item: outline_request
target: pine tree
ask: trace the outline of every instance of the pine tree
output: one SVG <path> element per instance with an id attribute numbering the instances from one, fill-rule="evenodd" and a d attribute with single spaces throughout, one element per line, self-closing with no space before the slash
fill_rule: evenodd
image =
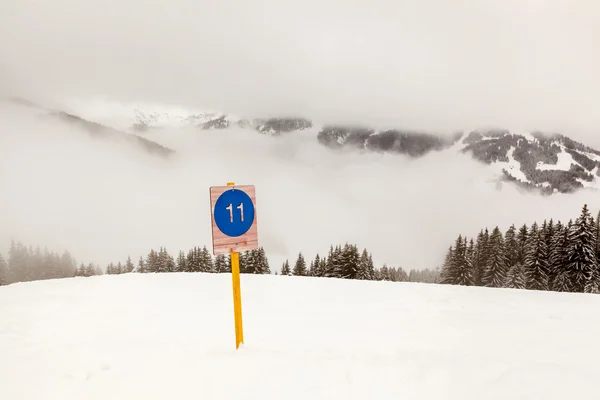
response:
<path id="1" fill-rule="evenodd" d="M 282 266 L 281 273 L 282 276 L 287 276 L 291 275 L 291 271 L 289 263 L 290 262 L 286 259 Z"/>
<path id="2" fill-rule="evenodd" d="M 133 272 L 134 268 L 134 265 L 132 261 L 130 256 L 128 256 L 127 260 L 124 267 L 124 273 L 129 273 Z"/>
<path id="3" fill-rule="evenodd" d="M 482 277 L 482 285 L 490 287 L 502 287 L 506 279 L 508 268 L 508 260 L 506 254 L 502 233 L 497 225 L 493 230 L 489 240 L 489 246 L 490 252 L 487 264 Z"/>
<path id="4" fill-rule="evenodd" d="M 176 268 L 177 272 L 186 272 L 187 268 L 187 259 L 184 251 L 180 250 L 178 254 L 177 260 L 176 263 Z"/>
<path id="5" fill-rule="evenodd" d="M 555 226 L 553 235 L 550 241 L 549 252 L 549 261 L 548 265 L 549 271 L 549 289 L 556 291 L 564 291 L 564 288 L 557 287 L 557 283 L 565 284 L 567 282 L 563 279 L 557 280 L 557 276 L 564 270 L 564 264 L 566 257 L 566 244 L 568 239 L 567 235 L 568 233 L 559 220 Z"/>
<path id="6" fill-rule="evenodd" d="M 473 283 L 474 285 L 479 286 L 483 285 L 482 281 L 483 279 L 483 274 L 486 268 L 490 255 L 489 236 L 489 232 L 487 228 L 481 231 L 478 235 L 476 240 L 474 253 L 472 265 Z"/>
<path id="7" fill-rule="evenodd" d="M 214 272 L 214 265 L 211 253 L 209 251 L 206 246 L 203 246 L 203 247 L 200 252 L 199 256 L 200 260 L 199 265 L 200 263 L 200 271 L 203 272 L 207 273 Z"/>
<path id="8" fill-rule="evenodd" d="M 596 242 L 595 251 L 596 249 L 596 257 L 599 261 L 600 259 L 600 212 L 599 210 L 596 220 L 595 232 Z"/>
<path id="9" fill-rule="evenodd" d="M 508 270 L 504 286 L 508 288 L 521 289 L 525 289 L 526 287 L 522 264 L 519 261 Z"/>
<path id="10" fill-rule="evenodd" d="M 271 272 L 267 256 L 265 251 L 263 247 L 259 247 L 257 250 L 256 256 L 256 260 L 255 273 L 260 274 L 271 274 Z"/>
<path id="11" fill-rule="evenodd" d="M 0 255 L 0 286 L 9 284 L 8 275 L 8 264 L 1 254 Z"/>
<path id="12" fill-rule="evenodd" d="M 215 257 L 214 268 L 216 273 L 226 273 L 231 272 L 231 267 L 229 262 L 224 254 L 220 254 Z"/>
<path id="13" fill-rule="evenodd" d="M 595 249 L 596 243 L 596 239 L 590 213 L 586 204 L 585 204 L 579 217 L 572 226 L 568 233 L 568 242 L 566 252 L 566 270 L 569 272 L 567 276 L 570 282 L 570 286 L 574 292 L 593 292 L 597 288 L 599 283 L 598 262 Z"/>
<path id="14" fill-rule="evenodd" d="M 140 256 L 138 262 L 138 264 L 136 272 L 140 273 L 144 273 L 148 272 L 146 269 L 146 265 L 142 256 Z"/>
<path id="15" fill-rule="evenodd" d="M 294 266 L 293 271 L 293 275 L 298 276 L 306 276 L 306 263 L 304 257 L 301 252 L 300 252 Z"/>
<path id="16" fill-rule="evenodd" d="M 515 225 L 513 223 L 506 232 L 504 238 L 504 243 L 506 255 L 507 262 L 507 266 L 510 270 L 510 268 L 515 265 L 519 262 L 519 248 L 517 240 L 516 231 Z"/>
<path id="17" fill-rule="evenodd" d="M 372 256 L 368 253 L 366 249 L 363 249 L 363 253 L 362 251 L 359 262 L 359 269 L 357 279 L 364 280 L 373 280 L 375 275 L 374 270 L 374 266 Z"/>
<path id="18" fill-rule="evenodd" d="M 198 247 L 194 247 L 189 250 L 187 255 L 186 262 L 186 268 L 185 272 L 201 272 L 201 263 L 200 250 Z"/>
<path id="19" fill-rule="evenodd" d="M 473 285 L 473 273 L 471 257 L 473 256 L 474 248 L 469 251 L 472 253 L 468 255 L 467 241 L 466 237 L 459 235 L 455 242 L 454 248 L 450 248 L 446 256 L 447 262 L 443 268 L 443 278 L 442 283 L 457 285 L 464 285 L 468 286 Z"/>
<path id="20" fill-rule="evenodd" d="M 338 268 L 337 276 L 341 278 L 348 279 L 356 279 L 357 275 L 358 275 L 360 266 L 359 267 L 360 255 L 358 249 L 355 245 L 351 245 L 346 243 L 342 250 L 340 264 Z"/>
<path id="21" fill-rule="evenodd" d="M 473 285 L 473 278 L 472 259 L 474 251 L 474 246 L 472 242 L 470 246 L 467 246 L 467 238 L 463 237 L 460 243 L 453 253 L 452 265 L 452 269 L 454 272 L 454 284 L 466 286 L 470 286 Z"/>
<path id="22" fill-rule="evenodd" d="M 451 245 L 447 250 L 444 262 L 442 266 L 442 270 L 441 275 L 442 280 L 441 283 L 444 284 L 452 284 L 453 280 L 452 276 L 453 276 L 452 266 L 453 252 L 453 248 Z M 476 251 L 477 255 L 477 248 Z M 410 274 L 409 279 L 410 281 Z"/>
<path id="23" fill-rule="evenodd" d="M 528 240 L 529 230 L 526 224 L 523 224 L 520 228 L 516 236 L 517 248 L 517 262 L 523 265 L 525 263 L 526 251 L 526 245 Z"/>
<path id="24" fill-rule="evenodd" d="M 342 250 L 341 246 L 338 245 L 334 247 L 330 246 L 330 251 L 328 255 L 327 260 L 325 272 L 325 277 L 340 277 L 339 272 L 341 265 L 341 258 Z"/>
<path id="25" fill-rule="evenodd" d="M 313 276 L 318 277 L 323 276 L 324 270 L 323 272 L 321 261 L 319 254 L 317 254 L 314 259 L 311 263 L 312 266 L 310 271 L 310 275 Z"/>
<path id="26" fill-rule="evenodd" d="M 531 227 L 526 247 L 526 252 L 524 268 L 525 283 L 527 289 L 536 290 L 549 290 L 549 262 L 548 251 L 543 230 L 538 229 L 538 225 L 534 222 Z"/>
<path id="27" fill-rule="evenodd" d="M 158 259 L 158 253 L 153 249 L 151 249 L 146 259 L 145 266 L 145 268 L 146 272 L 150 273 L 154 273 L 158 272 L 159 268 Z"/>

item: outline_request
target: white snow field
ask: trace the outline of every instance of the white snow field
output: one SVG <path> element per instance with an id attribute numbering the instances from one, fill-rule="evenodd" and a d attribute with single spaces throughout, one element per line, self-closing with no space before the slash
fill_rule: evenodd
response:
<path id="1" fill-rule="evenodd" d="M 357 281 L 317 278 L 245 275 L 241 276 L 245 345 L 235 351 L 231 274 L 132 274 L 21 283 L 0 288 L 0 399 L 79 399 L 200 399 L 345 399 L 592 399 L 600 393 L 599 365 L 600 353 L 600 296 L 406 283 Z"/>

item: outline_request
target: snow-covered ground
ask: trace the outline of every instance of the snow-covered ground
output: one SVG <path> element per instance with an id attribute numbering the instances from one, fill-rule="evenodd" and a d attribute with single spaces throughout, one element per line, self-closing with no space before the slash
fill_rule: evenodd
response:
<path id="1" fill-rule="evenodd" d="M 136 274 L 22 283 L 0 288 L 0 399 L 87 399 L 222 399 L 395 399 L 593 399 L 600 390 L 599 370 L 600 296 L 590 295 L 403 283 L 350 281 L 329 279 L 273 276 L 242 276 L 242 298 L 245 345 L 236 351 L 235 346 L 230 274 Z"/>
<path id="2" fill-rule="evenodd" d="M 565 150 L 565 146 L 558 144 L 561 148 L 561 152 L 557 154 L 557 160 L 556 164 L 549 164 L 538 162 L 536 168 L 539 170 L 559 170 L 568 171 L 571 167 L 572 164 L 581 165 L 573 159 L 572 155 Z"/>
<path id="3" fill-rule="evenodd" d="M 511 146 L 508 152 L 507 151 L 508 162 L 501 161 L 497 161 L 493 162 L 490 166 L 497 174 L 502 175 L 502 171 L 505 170 L 513 177 L 522 182 L 531 183 L 531 182 L 521 170 L 521 166 L 520 162 L 515 159 L 513 155 L 515 148 L 514 146 Z"/>

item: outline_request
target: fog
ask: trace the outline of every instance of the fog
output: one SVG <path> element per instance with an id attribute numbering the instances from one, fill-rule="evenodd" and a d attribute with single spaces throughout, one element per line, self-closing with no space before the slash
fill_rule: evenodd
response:
<path id="1" fill-rule="evenodd" d="M 287 257 L 294 259 L 300 250 L 310 259 L 318 252 L 325 254 L 331 244 L 355 243 L 370 250 L 376 263 L 420 269 L 439 266 L 447 248 L 459 233 L 475 236 L 482 227 L 499 225 L 505 230 L 511 223 L 520 224 L 551 217 L 567 220 L 577 216 L 584 201 L 594 210 L 599 194 L 586 193 L 547 197 L 519 194 L 512 185 L 505 184 L 498 190 L 489 167 L 449 151 L 436 153 L 415 160 L 396 155 L 364 154 L 332 151 L 318 144 L 313 133 L 291 135 L 281 138 L 264 136 L 248 130 L 202 131 L 194 129 L 155 131 L 149 137 L 175 149 L 176 155 L 167 159 L 148 154 L 136 146 L 119 141 L 97 140 L 69 125 L 51 118 L 34 117 L 30 109 L 4 103 L 0 109 L 0 180 L 2 184 L 0 194 L 0 243 L 8 244 L 12 238 L 59 251 L 67 247 L 79 261 L 105 264 L 146 255 L 150 249 L 164 246 L 172 253 L 199 245 L 211 246 L 209 187 L 231 182 L 256 185 L 260 243 L 268 251 L 273 271 Z"/>
<path id="2" fill-rule="evenodd" d="M 600 115 L 597 111 L 600 59 L 600 4 L 592 0 L 510 0 L 504 1 L 444 0 L 398 1 L 378 0 L 368 3 L 356 0 L 303 1 L 259 0 L 176 0 L 172 2 L 119 0 L 59 1 L 3 0 L 0 16 L 0 59 L 1 83 L 15 91 L 53 98 L 68 96 L 105 95 L 124 100 L 145 100 L 212 108 L 240 114 L 300 114 L 327 120 L 347 120 L 446 131 L 484 125 L 567 131 L 577 139 L 600 145 Z"/>
<path id="3" fill-rule="evenodd" d="M 597 111 L 600 59 L 600 5 L 593 1 L 446 1 L 440 0 L 363 2 L 348 0 L 285 2 L 272 0 L 141 2 L 106 0 L 36 2 L 32 0 L 4 0 L 0 9 L 0 95 L 18 95 L 53 107 L 101 97 L 123 102 L 136 101 L 163 103 L 249 115 L 297 115 L 329 122 L 352 122 L 447 132 L 484 126 L 558 131 L 584 143 L 600 147 L 600 115 Z M 275 269 L 279 259 L 302 252 L 326 252 L 330 244 L 351 241 L 372 251 L 377 261 L 410 268 L 436 267 L 458 232 L 474 235 L 483 226 L 519 224 L 551 216 L 563 219 L 574 218 L 585 201 L 593 208 L 598 195 L 587 192 L 547 198 L 521 194 L 507 184 L 498 192 L 488 169 L 468 158 L 439 152 L 415 161 L 398 156 L 334 154 L 316 144 L 314 138 L 303 134 L 277 140 L 237 129 L 224 132 L 166 131 L 154 133 L 154 138 L 179 150 L 171 160 L 161 160 L 121 143 L 98 142 L 55 121 L 32 119 L 28 112 L 3 103 L 0 120 L 0 244 L 14 237 L 30 243 L 70 249 L 81 261 L 107 262 L 146 254 L 150 247 L 165 246 L 172 251 L 210 243 L 208 187 L 232 181 L 257 185 L 260 241 L 271 254 Z"/>

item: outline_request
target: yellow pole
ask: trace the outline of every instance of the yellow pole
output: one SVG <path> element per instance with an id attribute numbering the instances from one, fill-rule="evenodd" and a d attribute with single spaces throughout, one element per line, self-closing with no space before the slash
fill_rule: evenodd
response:
<path id="1" fill-rule="evenodd" d="M 240 343 L 244 343 L 243 334 L 242 315 L 241 294 L 240 279 L 239 256 L 239 252 L 232 252 L 231 255 L 232 281 L 233 291 L 234 313 L 236 344 L 236 349 L 239 348 Z M 235 186 L 234 182 L 228 182 L 226 186 Z"/>

